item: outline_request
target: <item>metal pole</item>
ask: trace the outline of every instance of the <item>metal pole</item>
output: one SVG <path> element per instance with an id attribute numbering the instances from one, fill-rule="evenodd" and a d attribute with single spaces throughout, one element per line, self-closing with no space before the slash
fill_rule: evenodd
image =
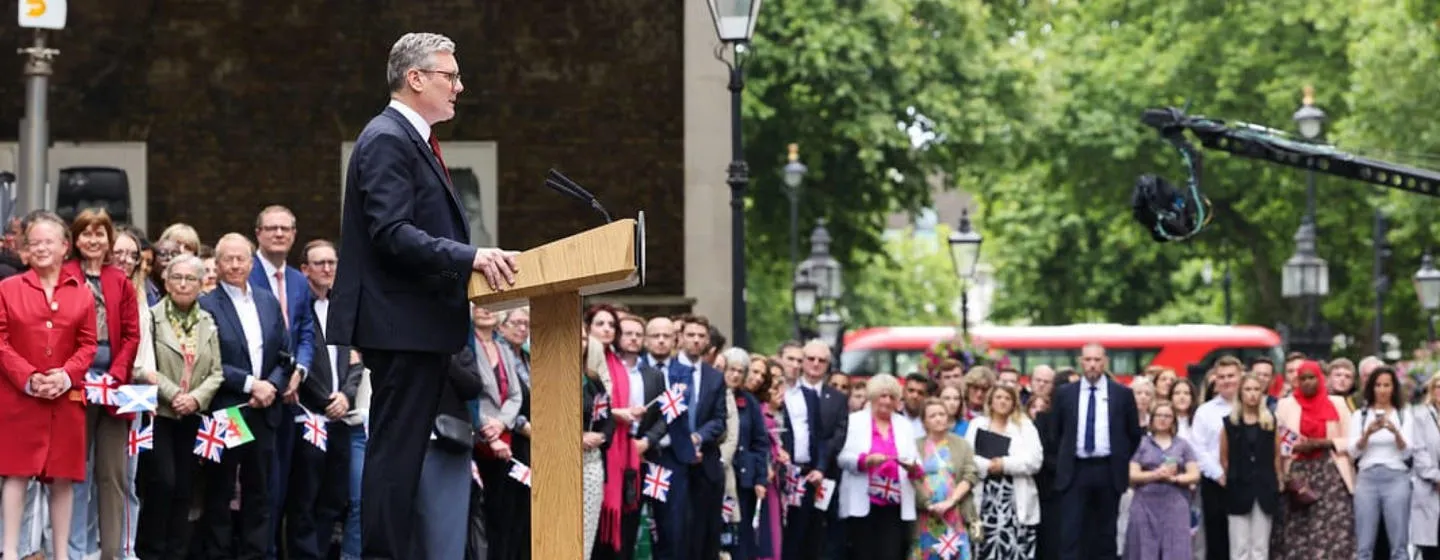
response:
<path id="1" fill-rule="evenodd" d="M 1436 326 L 1437 316 L 1433 314 L 1428 319 L 1427 323 L 1428 329 L 1428 341 L 1433 350 L 1437 337 L 1436 332 Z"/>
<path id="2" fill-rule="evenodd" d="M 961 301 L 961 309 L 962 319 L 961 323 L 962 333 L 962 340 L 966 340 L 968 343 L 968 323 L 969 319 L 968 314 L 968 285 L 962 286 Z"/>
<path id="3" fill-rule="evenodd" d="M 793 276 L 798 268 L 798 204 L 799 186 L 791 188 L 787 187 L 786 193 L 789 199 L 789 219 L 790 267 Z M 799 314 L 795 311 L 792 301 L 792 323 L 797 340 L 803 340 L 802 335 Z"/>
<path id="4" fill-rule="evenodd" d="M 1222 282 L 1223 290 L 1224 316 L 1225 324 L 1229 325 L 1233 324 L 1232 287 L 1232 276 L 1229 262 L 1227 260 Z"/>
<path id="5" fill-rule="evenodd" d="M 1381 209 L 1374 209 L 1373 242 L 1373 267 L 1372 272 L 1375 296 L 1374 305 L 1375 315 L 1372 334 L 1373 354 L 1379 356 L 1384 350 L 1382 340 L 1384 329 L 1384 303 L 1389 281 L 1385 273 L 1385 264 L 1387 249 L 1386 237 L 1387 227 L 1386 217 Z"/>
<path id="6" fill-rule="evenodd" d="M 743 158 L 741 111 L 744 82 L 738 52 L 731 67 L 728 88 L 731 93 L 732 127 L 732 160 L 727 169 L 727 183 L 731 190 L 732 252 L 732 296 L 733 346 L 748 348 L 748 338 L 745 295 L 745 266 L 744 197 L 748 182 L 748 167 Z"/>
<path id="7" fill-rule="evenodd" d="M 1307 169 L 1307 183 L 1306 212 L 1303 218 L 1302 227 L 1309 227 L 1316 242 L 1318 253 L 1318 232 L 1316 228 L 1316 177 L 1313 169 Z M 1309 307 L 1307 321 L 1307 330 L 1313 330 L 1319 322 L 1319 294 L 1309 297 Z"/>
<path id="8" fill-rule="evenodd" d="M 45 47 L 45 34 L 43 30 L 36 30 L 34 44 L 28 48 L 20 49 L 18 53 L 28 55 L 23 71 L 26 78 L 26 101 L 25 120 L 20 132 L 20 159 L 18 173 L 19 185 L 16 215 L 49 206 L 46 195 L 48 167 L 48 147 L 50 143 L 47 110 L 49 76 L 53 73 L 52 60 L 59 51 Z"/>

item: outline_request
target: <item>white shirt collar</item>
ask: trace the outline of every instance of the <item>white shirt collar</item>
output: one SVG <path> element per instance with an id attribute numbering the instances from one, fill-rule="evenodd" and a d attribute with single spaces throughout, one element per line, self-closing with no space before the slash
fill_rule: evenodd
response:
<path id="1" fill-rule="evenodd" d="M 274 278 L 277 271 L 283 271 L 285 267 L 284 263 L 278 268 L 267 259 L 257 250 L 255 257 L 261 264 L 267 278 Z"/>
<path id="2" fill-rule="evenodd" d="M 391 99 L 388 106 L 397 110 L 411 125 L 419 134 L 422 139 L 428 141 L 431 133 L 431 127 L 419 113 L 402 102 L 395 99 Z"/>
<path id="3" fill-rule="evenodd" d="M 248 281 L 244 287 L 239 287 L 223 282 L 219 282 L 219 284 L 229 297 L 233 300 L 248 301 L 251 297 Z"/>
<path id="4" fill-rule="evenodd" d="M 1098 392 L 1103 392 L 1107 387 L 1107 375 L 1102 375 L 1093 382 L 1083 377 L 1081 378 L 1083 388 L 1087 390 L 1092 386 L 1096 388 Z"/>

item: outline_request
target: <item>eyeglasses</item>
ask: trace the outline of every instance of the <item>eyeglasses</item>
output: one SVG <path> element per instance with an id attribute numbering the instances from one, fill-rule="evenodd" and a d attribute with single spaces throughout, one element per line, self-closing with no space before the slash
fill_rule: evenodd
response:
<path id="1" fill-rule="evenodd" d="M 818 356 L 806 356 L 804 360 L 808 362 L 829 363 L 829 357 Z"/>
<path id="2" fill-rule="evenodd" d="M 297 229 L 292 225 L 264 225 L 256 228 L 265 233 L 289 233 Z"/>
<path id="3" fill-rule="evenodd" d="M 198 283 L 202 280 L 194 275 L 172 274 L 167 276 L 167 280 L 178 283 Z"/>
<path id="4" fill-rule="evenodd" d="M 323 260 L 311 261 L 307 264 L 312 267 L 323 268 L 329 268 L 337 266 L 338 262 L 339 261 L 332 259 Z"/>
<path id="5" fill-rule="evenodd" d="M 421 69 L 418 71 L 429 73 L 438 74 L 447 78 L 450 82 L 452 87 L 453 87 L 461 83 L 462 79 L 460 71 L 448 71 L 429 69 Z"/>

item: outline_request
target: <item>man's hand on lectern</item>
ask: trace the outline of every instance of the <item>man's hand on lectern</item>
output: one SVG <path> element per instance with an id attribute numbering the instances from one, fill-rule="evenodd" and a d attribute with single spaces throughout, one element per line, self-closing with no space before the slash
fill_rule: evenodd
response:
<path id="1" fill-rule="evenodd" d="M 519 271 L 515 259 L 519 255 L 519 251 L 507 251 L 496 248 L 477 248 L 472 266 L 473 270 L 484 275 L 490 287 L 495 290 L 502 289 L 501 279 L 505 282 L 504 286 L 514 285 L 514 275 Z"/>

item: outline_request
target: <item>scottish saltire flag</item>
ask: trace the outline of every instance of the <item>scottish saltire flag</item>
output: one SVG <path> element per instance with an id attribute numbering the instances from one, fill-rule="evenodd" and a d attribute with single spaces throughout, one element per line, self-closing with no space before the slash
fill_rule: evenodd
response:
<path id="1" fill-rule="evenodd" d="M 217 463 L 221 461 L 221 455 L 225 447 L 225 443 L 228 430 L 228 423 L 222 422 L 205 415 L 202 419 L 202 425 L 197 435 L 194 451 L 196 455 Z"/>
<path id="2" fill-rule="evenodd" d="M 328 435 L 325 418 L 313 413 L 306 413 L 306 419 L 303 424 L 304 428 L 303 438 L 308 442 L 323 451 L 327 449 L 327 437 Z"/>
<path id="3" fill-rule="evenodd" d="M 666 502 L 671 485 L 672 471 L 661 466 L 651 463 L 647 463 L 647 469 L 642 490 L 642 494 L 662 502 Z"/>
<path id="4" fill-rule="evenodd" d="M 901 499 L 900 485 L 898 480 L 882 477 L 870 478 L 868 489 L 868 495 L 879 498 L 889 503 L 899 503 Z"/>
<path id="5" fill-rule="evenodd" d="M 528 487 L 531 485 L 531 469 L 527 466 L 517 461 L 512 461 L 512 466 L 508 476 L 522 483 Z"/>
<path id="6" fill-rule="evenodd" d="M 937 543 L 932 545 L 932 549 L 944 560 L 949 560 L 959 555 L 963 545 L 966 541 L 965 536 L 954 531 L 950 530 L 940 537 Z"/>
<path id="7" fill-rule="evenodd" d="M 128 456 L 137 456 L 141 451 L 148 450 L 152 450 L 154 445 L 153 430 L 153 421 L 150 424 L 140 428 L 130 430 L 128 434 L 127 447 Z"/>
<path id="8" fill-rule="evenodd" d="M 132 384 L 119 386 L 115 392 L 114 405 L 119 407 L 116 413 L 130 413 L 155 412 L 157 408 L 158 387 L 154 385 L 140 385 Z"/>
<path id="9" fill-rule="evenodd" d="M 667 423 L 672 423 L 681 414 L 688 410 L 688 406 L 685 401 L 683 385 L 668 390 L 660 396 L 659 401 L 661 404 L 661 411 L 665 418 Z"/>
<path id="10" fill-rule="evenodd" d="M 87 401 L 94 404 L 113 407 L 116 403 L 116 392 L 113 386 L 115 379 L 106 373 L 91 371 L 87 371 L 83 384 Z"/>

